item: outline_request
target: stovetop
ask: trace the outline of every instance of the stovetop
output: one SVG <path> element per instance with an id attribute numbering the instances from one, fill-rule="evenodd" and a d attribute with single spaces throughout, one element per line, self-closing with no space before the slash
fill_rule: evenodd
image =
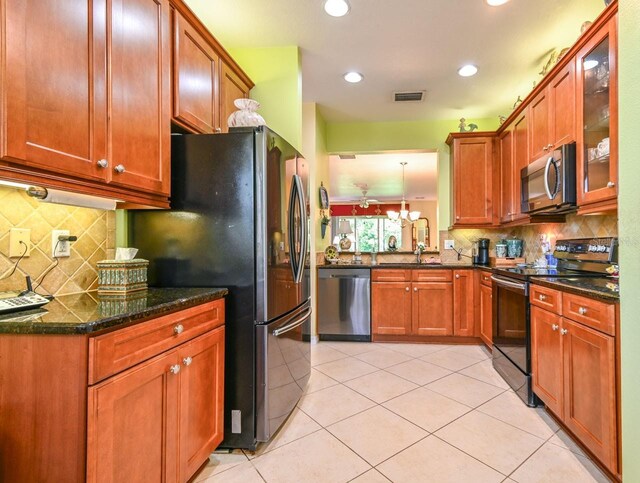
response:
<path id="1" fill-rule="evenodd" d="M 588 277 L 590 278 L 605 277 L 605 275 L 593 272 L 569 270 L 561 268 L 554 269 L 550 268 L 517 267 L 516 267 L 512 268 L 494 268 L 494 274 L 518 279 L 521 280 L 528 280 L 535 277 L 562 278 Z"/>

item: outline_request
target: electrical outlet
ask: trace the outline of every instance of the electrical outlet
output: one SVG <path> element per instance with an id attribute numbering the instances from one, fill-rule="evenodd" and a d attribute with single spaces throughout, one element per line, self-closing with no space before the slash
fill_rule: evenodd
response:
<path id="1" fill-rule="evenodd" d="M 22 228 L 13 228 L 10 230 L 9 247 L 9 257 L 21 257 L 24 252 L 24 257 L 29 257 L 31 248 L 30 235 L 31 230 Z M 22 243 L 26 244 L 26 254 L 25 251 L 25 245 Z"/>
<path id="2" fill-rule="evenodd" d="M 444 248 L 447 249 L 455 249 L 455 241 L 453 240 L 445 240 L 444 243 Z"/>
<path id="3" fill-rule="evenodd" d="M 52 230 L 51 247 L 52 258 L 69 257 L 70 255 L 70 241 L 59 241 L 59 236 L 63 235 L 70 236 L 70 230 Z"/>

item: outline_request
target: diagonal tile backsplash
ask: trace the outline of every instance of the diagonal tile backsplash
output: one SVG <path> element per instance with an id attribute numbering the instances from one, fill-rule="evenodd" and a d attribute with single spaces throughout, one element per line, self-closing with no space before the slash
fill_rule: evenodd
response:
<path id="1" fill-rule="evenodd" d="M 71 244 L 71 256 L 59 259 L 59 264 L 47 274 L 37 291 L 57 295 L 70 294 L 97 289 L 96 261 L 112 257 L 115 247 L 115 212 L 44 203 L 29 197 L 24 191 L 0 186 L 0 291 L 13 290 L 21 290 L 25 288 L 25 275 L 30 275 L 35 285 L 47 270 L 55 264 L 51 256 L 51 232 L 55 229 L 69 230 L 71 235 L 76 235 L 79 239 Z M 21 260 L 15 273 L 9 277 L 17 258 L 9 258 L 9 231 L 14 228 L 30 228 L 32 247 L 30 257 Z"/>

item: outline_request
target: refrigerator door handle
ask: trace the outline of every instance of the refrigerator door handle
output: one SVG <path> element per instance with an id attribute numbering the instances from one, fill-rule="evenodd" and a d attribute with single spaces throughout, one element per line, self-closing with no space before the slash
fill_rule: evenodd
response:
<path id="1" fill-rule="evenodd" d="M 310 317 L 312 311 L 310 307 L 305 313 L 286 326 L 273 330 L 272 335 L 277 337 L 296 328 L 304 323 L 308 317 Z"/>
<path id="2" fill-rule="evenodd" d="M 296 175 L 296 181 L 298 185 L 297 191 L 300 205 L 300 250 L 298 266 L 298 273 L 296 279 L 295 278 L 296 283 L 301 283 L 304 274 L 307 251 L 309 240 L 308 220 L 307 215 L 305 194 L 301 176 Z"/>
<path id="3" fill-rule="evenodd" d="M 295 252 L 295 235 L 294 231 L 295 225 L 295 207 L 297 199 L 296 192 L 297 189 L 296 176 L 295 174 L 292 179 L 290 195 L 289 201 L 288 226 L 289 252 L 289 256 L 293 280 L 296 281 L 298 272 L 298 262 L 297 255 Z"/>

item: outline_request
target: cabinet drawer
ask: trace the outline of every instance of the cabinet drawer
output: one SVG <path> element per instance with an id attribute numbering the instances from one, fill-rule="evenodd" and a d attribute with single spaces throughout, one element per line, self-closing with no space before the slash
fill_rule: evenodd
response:
<path id="1" fill-rule="evenodd" d="M 453 270 L 423 269 L 416 269 L 412 271 L 412 281 L 419 282 L 451 282 L 453 278 Z"/>
<path id="2" fill-rule="evenodd" d="M 481 271 L 480 274 L 480 281 L 482 285 L 489 286 L 489 288 L 492 284 L 491 277 L 491 272 L 487 271 Z"/>
<path id="3" fill-rule="evenodd" d="M 545 309 L 562 316 L 562 300 L 563 294 L 556 290 L 532 284 L 530 294 L 530 300 L 531 304 Z"/>
<path id="4" fill-rule="evenodd" d="M 411 270 L 397 269 L 376 269 L 372 271 L 372 281 L 386 282 L 395 281 L 411 281 Z"/>
<path id="5" fill-rule="evenodd" d="M 615 335 L 616 316 L 615 315 L 615 305 L 593 299 L 572 294 L 565 293 L 563 297 L 563 315 L 568 318 L 613 336 Z"/>
<path id="6" fill-rule="evenodd" d="M 218 326 L 224 324 L 224 300 L 220 299 L 209 303 L 146 321 L 142 323 L 89 339 L 89 384 L 93 384 L 103 379 L 159 354 Z"/>

